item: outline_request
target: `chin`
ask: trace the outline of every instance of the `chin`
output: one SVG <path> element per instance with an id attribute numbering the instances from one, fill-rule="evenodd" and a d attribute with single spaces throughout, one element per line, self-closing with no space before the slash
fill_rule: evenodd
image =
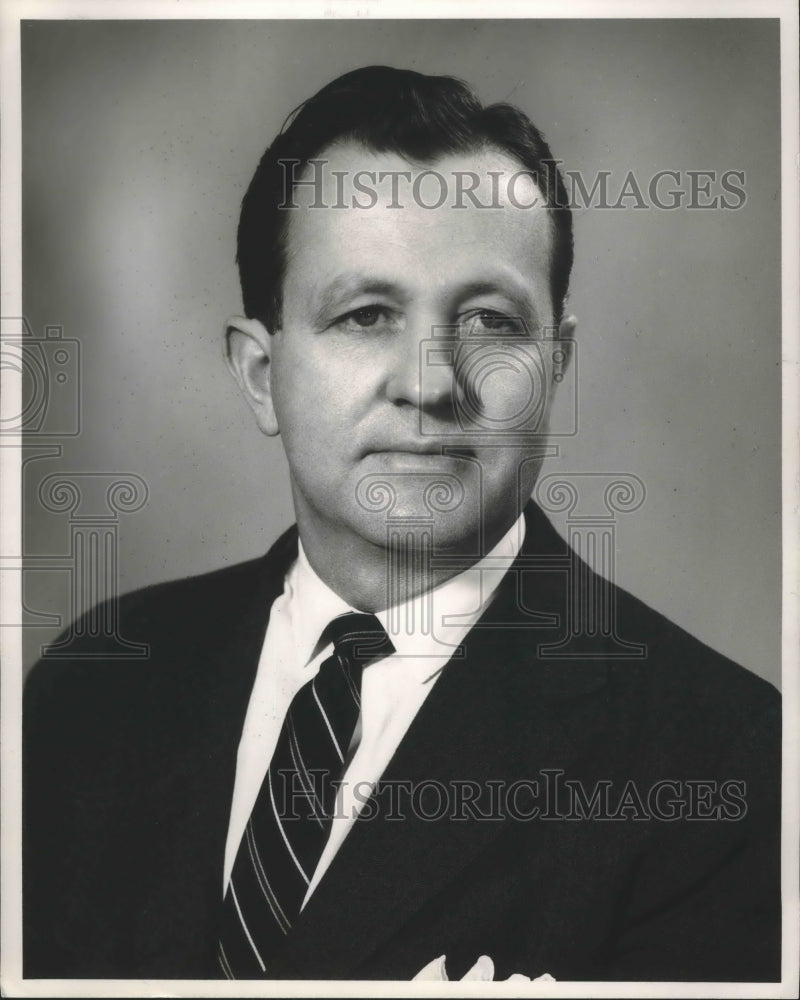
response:
<path id="1" fill-rule="evenodd" d="M 399 502 L 393 509 L 390 517 L 383 513 L 359 518 L 358 531 L 361 537 L 373 544 L 388 549 L 409 549 L 420 550 L 433 547 L 438 553 L 464 553 L 474 557 L 479 555 L 479 542 L 481 531 L 477 503 L 472 511 L 464 508 L 454 511 L 433 512 L 423 505 Z"/>

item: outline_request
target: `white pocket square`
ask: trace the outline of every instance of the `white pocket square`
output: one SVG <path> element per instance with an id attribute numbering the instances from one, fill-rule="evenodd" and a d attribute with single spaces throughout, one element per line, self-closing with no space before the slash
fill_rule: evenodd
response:
<path id="1" fill-rule="evenodd" d="M 442 955 L 427 964 L 422 970 L 414 976 L 412 981 L 449 981 L 446 969 L 446 955 Z M 482 955 L 471 969 L 462 977 L 461 981 L 494 981 L 494 962 L 489 956 Z M 515 972 L 505 981 L 516 982 L 555 982 L 555 978 L 546 972 L 532 980 L 527 976 Z"/>

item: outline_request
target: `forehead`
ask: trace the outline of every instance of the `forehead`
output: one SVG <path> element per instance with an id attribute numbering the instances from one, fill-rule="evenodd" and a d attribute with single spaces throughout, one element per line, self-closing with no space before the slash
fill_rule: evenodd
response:
<path id="1" fill-rule="evenodd" d="M 300 179 L 309 182 L 296 187 L 293 198 L 296 208 L 288 208 L 286 294 L 330 280 L 343 271 L 379 272 L 410 287 L 438 287 L 444 289 L 459 282 L 479 280 L 485 271 L 511 270 L 538 297 L 549 296 L 549 270 L 552 247 L 552 225 L 542 192 L 517 160 L 494 148 L 443 157 L 429 163 L 413 163 L 398 154 L 376 152 L 351 142 L 334 145 L 319 155 L 317 164 L 306 168 Z"/>

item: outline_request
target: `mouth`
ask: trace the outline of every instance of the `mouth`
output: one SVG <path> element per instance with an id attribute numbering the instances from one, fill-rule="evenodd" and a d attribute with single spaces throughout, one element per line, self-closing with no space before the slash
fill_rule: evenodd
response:
<path id="1" fill-rule="evenodd" d="M 364 456 L 374 455 L 383 456 L 409 456 L 413 458 L 434 458 L 455 459 L 472 454 L 471 450 L 451 443 L 446 444 L 434 441 L 409 441 L 405 442 L 394 442 L 372 446 L 365 450 Z"/>

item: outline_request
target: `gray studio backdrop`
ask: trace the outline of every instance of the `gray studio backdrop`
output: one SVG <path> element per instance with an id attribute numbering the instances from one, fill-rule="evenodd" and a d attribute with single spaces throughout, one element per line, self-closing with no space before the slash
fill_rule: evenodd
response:
<path id="1" fill-rule="evenodd" d="M 609 202 L 615 202 L 629 170 L 645 185 L 659 170 L 678 170 L 685 190 L 687 171 L 744 171 L 746 200 L 737 210 L 634 208 L 635 196 L 616 208 L 585 208 L 575 216 L 576 260 L 569 308 L 579 317 L 579 434 L 565 439 L 544 473 L 625 472 L 645 483 L 646 501 L 616 522 L 616 580 L 711 645 L 778 683 L 780 666 L 780 263 L 778 23 L 768 21 L 323 21 L 278 22 L 28 22 L 22 26 L 24 309 L 34 337 L 54 325 L 80 349 L 80 432 L 69 437 L 32 439 L 25 471 L 25 547 L 38 561 L 25 578 L 28 664 L 82 600 L 70 596 L 77 512 L 66 503 L 44 508 L 39 487 L 53 473 L 135 474 L 146 484 L 147 502 L 138 510 L 112 513 L 121 590 L 211 569 L 260 554 L 293 518 L 280 444 L 261 437 L 220 358 L 224 316 L 241 309 L 233 243 L 240 199 L 264 148 L 291 109 L 336 75 L 360 65 L 380 63 L 463 77 L 488 101 L 508 100 L 521 106 L 547 135 L 556 156 L 591 183 L 600 171 L 608 171 Z"/>

